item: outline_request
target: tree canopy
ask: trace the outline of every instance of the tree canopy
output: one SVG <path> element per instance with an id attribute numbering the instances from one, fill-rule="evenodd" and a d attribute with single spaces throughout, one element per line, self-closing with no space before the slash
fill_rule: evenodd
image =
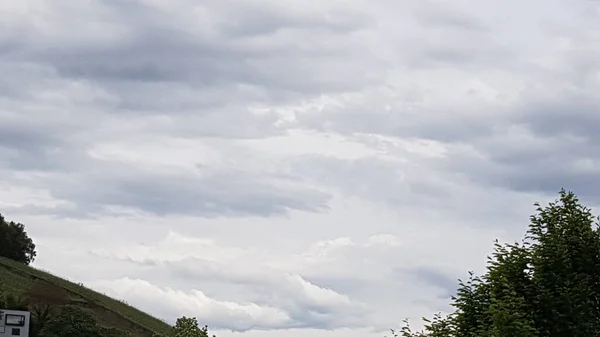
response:
<path id="1" fill-rule="evenodd" d="M 8 222 L 4 218 L 0 213 L 0 256 L 8 258 L 28 265 L 33 262 L 36 256 L 35 245 L 32 239 L 30 238 L 25 230 L 25 226 L 21 223 L 16 223 L 12 221 Z"/>
<path id="2" fill-rule="evenodd" d="M 159 334 L 155 334 L 154 337 L 209 337 L 208 326 L 200 328 L 197 319 L 194 317 L 188 317 L 184 316 L 177 319 L 176 323 L 172 331 L 168 336 L 164 336 Z"/>
<path id="3" fill-rule="evenodd" d="M 207 325 L 200 329 L 197 319 L 194 317 L 189 318 L 184 316 L 177 319 L 176 323 L 174 328 L 173 337 L 209 337 Z"/>
<path id="4" fill-rule="evenodd" d="M 445 317 L 438 313 L 432 320 L 427 320 L 423 331 L 413 332 L 407 324 L 399 331 L 393 332 L 393 336 L 414 337 L 497 337 L 503 336 L 526 337 L 547 337 L 564 336 L 581 337 L 600 336 L 600 232 L 598 222 L 589 209 L 581 204 L 574 193 L 561 190 L 558 200 L 544 207 L 536 203 L 536 213 L 530 217 L 530 225 L 521 243 L 501 244 L 496 241 L 493 254 L 489 258 L 486 272 L 479 277 L 470 272 L 467 281 L 459 281 L 458 291 L 451 301 L 455 311 Z"/>

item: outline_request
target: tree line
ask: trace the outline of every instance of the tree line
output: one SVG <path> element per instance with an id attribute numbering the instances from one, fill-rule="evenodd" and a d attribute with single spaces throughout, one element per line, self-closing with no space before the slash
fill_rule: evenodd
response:
<path id="1" fill-rule="evenodd" d="M 412 332 L 408 322 L 398 331 L 392 331 L 392 336 L 413 337 L 586 337 L 600 336 L 600 232 L 599 219 L 592 214 L 590 209 L 582 205 L 574 193 L 562 189 L 558 199 L 544 207 L 536 203 L 536 212 L 530 218 L 528 229 L 520 242 L 501 244 L 496 241 L 492 255 L 488 257 L 486 272 L 481 275 L 470 273 L 468 279 L 459 282 L 456 295 L 452 297 L 453 312 L 447 315 L 436 314 L 432 319 L 425 319 L 424 330 Z"/>

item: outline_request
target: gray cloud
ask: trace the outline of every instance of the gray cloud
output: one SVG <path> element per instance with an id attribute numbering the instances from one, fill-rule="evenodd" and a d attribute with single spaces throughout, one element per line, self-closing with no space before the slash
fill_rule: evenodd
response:
<path id="1" fill-rule="evenodd" d="M 473 164 L 472 157 L 455 157 L 452 153 L 448 159 L 428 158 L 405 154 L 405 161 L 384 160 L 367 157 L 355 160 L 349 160 L 320 156 L 297 158 L 292 165 L 294 173 L 318 184 L 328 186 L 346 195 L 382 202 L 397 210 L 427 209 L 419 213 L 418 217 L 426 218 L 438 214 L 453 214 L 457 216 L 468 213 L 473 226 L 494 226 L 500 221 L 504 223 L 507 219 L 513 219 L 522 214 L 523 208 L 508 210 L 500 206 L 510 200 L 493 186 L 482 195 L 471 188 L 469 183 L 478 178 L 471 171 L 467 171 L 466 165 Z M 482 174 L 492 174 L 482 167 Z M 530 204 L 524 204 L 526 210 Z M 493 214 L 499 217 L 494 218 Z"/>
<path id="2" fill-rule="evenodd" d="M 103 290 L 131 300 L 163 317 L 173 318 L 185 310 L 222 327 L 238 330 L 317 327 L 321 330 L 364 326 L 384 328 L 406 316 L 419 317 L 441 309 L 465 271 L 484 264 L 472 255 L 485 255 L 494 236 L 520 234 L 534 201 L 554 195 L 561 186 L 569 189 L 598 204 L 598 93 L 598 16 L 593 2 L 532 0 L 495 2 L 458 1 L 449 6 L 433 1 L 280 1 L 170 1 L 131 0 L 88 1 L 64 0 L 38 4 L 34 12 L 26 1 L 8 0 L 0 7 L 0 83 L 0 207 L 17 220 L 25 219 L 41 248 L 40 265 L 93 282 Z M 158 239 L 168 230 L 251 246 L 262 252 L 220 250 L 216 243 L 192 258 L 184 258 L 204 244 L 182 237 L 160 254 L 176 254 L 175 262 L 159 262 L 152 251 L 122 256 L 83 254 L 93 246 L 110 251 L 118 240 L 127 249 L 135 246 L 132 240 Z M 383 250 L 381 241 L 363 242 L 364 236 L 392 232 L 398 241 Z M 296 256 L 295 248 L 324 239 L 307 255 Z M 78 268 L 65 268 L 64 259 L 72 259 Z M 158 307 L 155 301 L 172 303 L 171 307 Z M 229 255 L 241 254 L 245 257 L 228 261 Z M 268 269 L 266 260 L 280 267 Z"/>
<path id="3" fill-rule="evenodd" d="M 259 216 L 283 215 L 292 210 L 319 212 L 327 210 L 328 195 L 319 191 L 300 187 L 295 187 L 284 180 L 243 171 L 213 172 L 200 172 L 192 173 L 176 170 L 168 172 L 154 172 L 119 164 L 95 160 L 91 160 L 81 173 L 58 174 L 34 182 L 40 186 L 45 186 L 53 197 L 72 206 L 46 209 L 51 213 L 69 209 L 83 216 L 92 215 L 97 216 L 111 213 L 110 207 L 124 208 L 160 216 L 173 215 L 193 215 L 202 217 Z"/>
<path id="4" fill-rule="evenodd" d="M 472 14 L 457 8 L 462 6 L 449 6 L 443 3 L 430 1 L 419 1 L 414 12 L 416 20 L 424 26 L 427 27 L 433 27 L 443 29 L 457 29 L 461 30 L 465 33 L 473 32 L 480 33 L 486 33 L 490 32 L 490 28 L 481 20 Z"/>
<path id="5" fill-rule="evenodd" d="M 600 105 L 593 100 L 583 98 L 572 98 L 568 97 L 527 104 L 516 113 L 508 115 L 513 124 L 507 127 L 497 128 L 495 132 L 483 137 L 466 140 L 471 150 L 467 151 L 455 149 L 441 162 L 440 167 L 449 168 L 463 173 L 476 183 L 519 191 L 541 193 L 548 195 L 555 195 L 561 187 L 573 190 L 579 195 L 596 204 L 600 203 L 596 192 L 600 186 L 596 181 L 600 171 L 597 158 L 600 154 L 596 129 L 600 128 L 600 121 L 595 116 Z"/>
<path id="6" fill-rule="evenodd" d="M 12 182 L 48 191 L 59 203 L 52 207 L 46 206 L 25 205 L 10 209 L 37 214 L 51 214 L 70 217 L 81 217 L 126 214 L 127 210 L 144 212 L 160 216 L 182 214 L 206 217 L 233 216 L 269 216 L 285 214 L 291 210 L 322 212 L 328 209 L 329 195 L 316 189 L 300 186 L 297 177 L 257 172 L 240 167 L 202 165 L 191 171 L 167 167 L 159 168 L 145 167 L 120 161 L 96 158 L 92 153 L 96 144 L 92 140 L 105 140 L 111 135 L 121 131 L 113 126 L 115 121 L 103 124 L 109 129 L 88 129 L 98 116 L 85 120 L 85 114 L 57 114 L 45 117 L 41 114 L 6 116 L 0 124 L 0 169 L 4 169 L 3 179 L 9 179 L 16 171 L 33 175 L 27 179 L 20 179 Z M 186 127 L 172 130 L 186 136 Z M 220 136 L 227 134 L 226 130 L 221 130 Z M 216 120 L 210 126 L 219 124 Z M 210 135 L 210 127 L 205 130 Z"/>
<path id="7" fill-rule="evenodd" d="M 22 41 L 19 45 L 8 43 L 6 49 L 13 48 L 14 52 L 5 51 L 9 58 L 41 63 L 55 68 L 62 77 L 96 81 L 120 94 L 119 82 L 170 82 L 187 83 L 199 88 L 227 84 L 229 90 L 234 89 L 233 83 L 268 88 L 270 97 L 277 91 L 317 93 L 322 89 L 341 90 L 359 83 L 364 76 L 353 70 L 352 65 L 322 58 L 331 47 L 324 45 L 319 49 L 304 48 L 303 44 L 309 41 L 313 44 L 328 40 L 327 36 L 338 36 L 343 33 L 351 33 L 375 22 L 352 6 L 342 7 L 334 6 L 326 16 L 307 7 L 295 5 L 300 11 L 289 11 L 283 6 L 241 2 L 227 3 L 213 2 L 195 6 L 191 12 L 178 6 L 192 4 L 182 0 L 168 9 L 158 5 L 130 1 L 121 3 L 93 3 L 94 12 L 80 10 L 71 14 L 89 19 L 80 31 L 67 31 L 72 19 L 55 23 L 55 35 L 45 33 L 25 24 Z M 348 72 L 354 72 L 352 81 L 320 75 L 320 63 Z M 46 17 L 57 16 L 56 8 L 48 8 Z M 321 37 L 314 40 L 315 33 Z M 68 9 L 74 11 L 73 4 Z"/>
<path id="8" fill-rule="evenodd" d="M 30 119 L 34 116 L 17 116 L 13 119 L 9 115 L 2 118 L 0 125 L 0 168 L 19 171 L 61 171 L 66 169 L 78 159 L 81 154 L 81 146 L 85 144 L 72 144 L 76 138 L 76 134 L 67 134 L 63 133 L 71 128 L 42 120 Z"/>
<path id="9" fill-rule="evenodd" d="M 422 283 L 433 286 L 442 290 L 441 297 L 446 300 L 451 298 L 456 292 L 458 285 L 458 281 L 452 277 L 436 269 L 425 267 L 420 267 L 409 269 L 400 267 L 395 270 L 399 277 L 404 277 L 408 275 L 412 276 L 415 280 L 415 282 Z"/>
<path id="10" fill-rule="evenodd" d="M 547 26 L 536 32 L 528 30 L 529 37 L 539 36 L 550 41 L 562 39 L 563 47 L 551 46 L 537 51 L 523 49 L 518 60 L 508 54 L 503 58 L 501 50 L 490 49 L 488 42 L 479 43 L 471 34 L 479 34 L 486 39 L 492 36 L 502 36 L 490 20 L 488 27 L 467 24 L 469 15 L 440 7 L 433 11 L 425 5 L 416 11 L 416 18 L 427 27 L 453 26 L 448 35 L 467 29 L 457 35 L 472 42 L 443 39 L 428 41 L 443 50 L 453 69 L 446 68 L 438 74 L 429 69 L 420 71 L 412 69 L 400 74 L 413 78 L 412 82 L 391 77 L 402 84 L 375 90 L 371 101 L 359 96 L 340 101 L 342 106 L 328 106 L 321 110 L 309 110 L 298 115 L 298 122 L 306 127 L 324 132 L 336 132 L 359 139 L 359 135 L 377 134 L 400 138 L 425 139 L 443 144 L 447 151 L 444 156 L 424 161 L 418 157 L 416 167 L 427 166 L 426 172 L 432 176 L 446 176 L 450 172 L 476 184 L 520 192 L 553 195 L 562 187 L 568 188 L 596 203 L 600 202 L 597 196 L 598 157 L 597 132 L 600 122 L 596 116 L 599 105 L 594 95 L 600 84 L 589 72 L 595 73 L 600 65 L 597 60 L 598 51 L 588 47 L 594 38 L 592 31 L 598 25 L 585 21 L 582 30 L 575 32 L 567 24 L 567 16 L 545 21 Z M 473 70 L 483 65 L 473 59 L 478 53 L 464 49 L 467 55 L 456 54 L 452 51 L 464 48 L 477 48 L 481 47 L 492 52 L 493 57 L 484 57 L 488 75 L 479 75 Z M 444 195 L 445 188 L 436 179 L 435 183 L 421 182 L 421 186 L 435 186 L 428 195 Z M 425 82 L 427 78 L 438 78 L 443 84 Z M 553 53 L 550 61 L 540 60 L 549 53 Z M 469 82 L 469 76 L 478 77 L 478 83 Z M 459 63 L 452 61 L 452 55 L 458 56 Z M 461 24 L 459 17 L 467 20 Z M 374 188 L 381 193 L 382 187 Z"/>
<path id="11" fill-rule="evenodd" d="M 253 326 L 251 322 L 233 322 L 221 312 L 210 312 L 210 324 L 219 328 L 227 328 L 239 331 L 245 331 L 250 329 L 297 328 L 313 327 L 323 329 L 334 329 L 342 327 L 354 327 L 365 326 L 364 315 L 371 312 L 366 306 L 320 284 L 310 282 L 300 275 L 280 271 L 259 266 L 245 269 L 243 261 L 234 260 L 229 262 L 227 266 L 222 263 L 196 258 L 187 258 L 176 261 L 160 261 L 153 260 L 137 261 L 131 258 L 120 258 L 115 261 L 127 260 L 134 265 L 153 266 L 168 277 L 179 280 L 179 289 L 189 288 L 190 292 L 201 284 L 203 293 L 210 297 L 218 297 L 225 293 L 243 303 L 250 303 L 265 308 L 275 308 L 285 314 L 288 320 L 271 323 L 259 322 Z M 178 314 L 167 309 L 163 314 L 174 320 Z M 173 282 L 166 282 L 159 277 L 159 282 L 173 285 Z"/>

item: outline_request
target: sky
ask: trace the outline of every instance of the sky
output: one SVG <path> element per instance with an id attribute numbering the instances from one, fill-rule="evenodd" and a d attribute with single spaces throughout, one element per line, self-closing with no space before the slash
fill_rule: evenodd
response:
<path id="1" fill-rule="evenodd" d="M 413 320 L 449 310 L 449 298 L 469 271 L 482 272 L 495 239 L 508 242 L 522 238 L 536 202 L 555 200 L 561 187 L 574 191 L 588 207 L 600 204 L 600 113 L 600 3 L 587 0 L 167 0 L 4 0 L 0 2 L 0 212 L 9 220 L 23 222 L 37 245 L 38 257 L 33 265 L 123 300 L 172 323 L 178 316 L 195 316 L 222 337 L 260 337 L 382 337 L 406 318 Z"/>

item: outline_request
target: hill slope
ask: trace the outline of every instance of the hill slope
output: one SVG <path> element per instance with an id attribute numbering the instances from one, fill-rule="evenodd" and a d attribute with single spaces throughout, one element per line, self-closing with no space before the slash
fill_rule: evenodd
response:
<path id="1" fill-rule="evenodd" d="M 114 299 L 78 284 L 71 282 L 38 269 L 21 264 L 5 258 L 0 257 L 0 282 L 6 290 L 11 290 L 28 298 L 31 304 L 54 305 L 71 304 L 80 306 L 93 315 L 100 324 L 128 331 L 139 337 L 151 337 L 153 332 L 162 333 L 168 333 L 171 328 L 168 324 L 125 303 Z"/>

